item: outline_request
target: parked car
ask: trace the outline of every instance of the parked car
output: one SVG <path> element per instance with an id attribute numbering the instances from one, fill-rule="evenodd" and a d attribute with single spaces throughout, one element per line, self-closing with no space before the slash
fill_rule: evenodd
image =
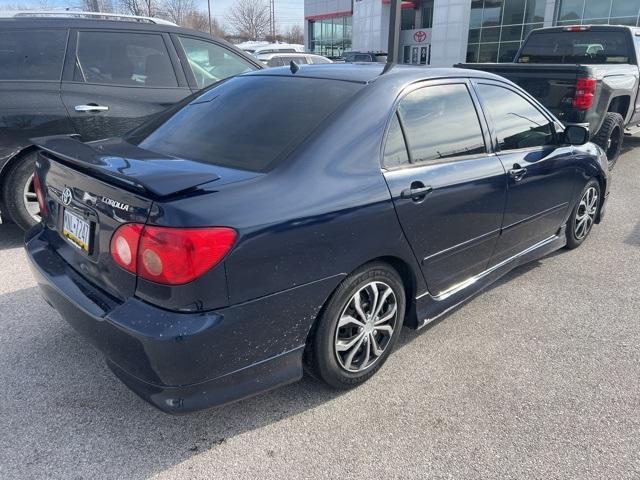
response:
<path id="1" fill-rule="evenodd" d="M 204 87 L 233 75 L 262 68 L 259 62 L 226 42 L 195 31 L 174 26 L 165 21 L 135 17 L 123 17 L 131 21 L 82 18 L 17 16 L 0 20 L 0 180 L 2 188 L 2 216 L 8 216 L 24 230 L 35 224 L 40 216 L 32 180 L 36 150 L 29 138 L 55 134 L 77 134 L 84 142 L 122 134 L 140 124 L 153 115 Z"/>
<path id="2" fill-rule="evenodd" d="M 135 392 L 165 412 L 184 412 L 232 401 L 300 379 L 304 365 L 334 388 L 350 388 L 370 378 L 388 358 L 403 326 L 421 328 L 519 265 L 564 247 L 577 248 L 604 214 L 609 185 L 606 154 L 589 142 L 586 127 L 564 126 L 526 92 L 503 78 L 479 71 L 396 66 L 342 64 L 270 69 L 238 76 L 213 87 L 185 105 L 171 109 L 124 137 L 86 143 L 65 135 L 36 139 L 40 152 L 34 184 L 45 218 L 26 235 L 26 251 L 46 301 L 104 353 L 112 370 Z"/>
<path id="3" fill-rule="evenodd" d="M 344 52 L 340 58 L 345 63 L 387 63 L 387 53 L 377 52 L 364 52 L 350 51 L 348 52 Z"/>
<path id="4" fill-rule="evenodd" d="M 262 54 L 277 53 L 304 53 L 305 49 L 304 45 L 295 44 L 277 43 L 269 43 L 257 46 L 253 48 L 251 53 L 256 57 Z M 243 50 L 248 51 L 246 48 Z"/>
<path id="5" fill-rule="evenodd" d="M 308 53 L 288 54 L 290 53 L 271 53 L 269 54 L 261 54 L 257 56 L 258 60 L 268 67 L 272 68 L 282 66 L 288 66 L 292 60 L 299 65 L 308 64 L 331 64 L 333 62 L 327 58 L 319 55 Z"/>
<path id="6" fill-rule="evenodd" d="M 491 72 L 512 80 L 530 93 L 560 119 L 565 124 L 588 126 L 592 140 L 607 151 L 610 169 L 620 156 L 625 130 L 629 134 L 640 132 L 640 105 L 639 88 L 640 28 L 602 25 L 583 25 L 546 28 L 533 30 L 520 48 L 513 63 L 489 64 L 460 64 L 460 68 L 472 68 Z"/>

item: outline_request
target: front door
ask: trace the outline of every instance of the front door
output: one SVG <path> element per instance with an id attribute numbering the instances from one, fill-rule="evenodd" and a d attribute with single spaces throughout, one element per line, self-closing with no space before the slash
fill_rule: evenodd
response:
<path id="1" fill-rule="evenodd" d="M 84 142 L 112 136 L 118 136 L 139 125 L 153 115 L 191 94 L 182 71 L 175 71 L 169 49 L 170 40 L 161 33 L 142 33 L 122 31 L 78 31 L 74 64 L 69 65 L 73 72 L 62 84 L 62 98 L 76 130 Z"/>
<path id="2" fill-rule="evenodd" d="M 569 203 L 575 194 L 578 178 L 574 155 L 570 146 L 559 146 L 553 121 L 521 94 L 506 86 L 478 80 L 475 86 L 491 126 L 499 157 L 507 171 L 508 192 L 502 231 L 491 265 L 497 264 L 556 234 L 568 216 Z"/>
<path id="3" fill-rule="evenodd" d="M 385 146 L 385 177 L 402 227 L 422 268 L 430 293 L 437 296 L 486 269 L 500 232 L 506 193 L 505 171 L 496 155 L 487 153 L 480 121 L 467 84 L 463 80 L 456 83 L 449 81 L 415 89 L 402 98 L 391 124 Z"/>

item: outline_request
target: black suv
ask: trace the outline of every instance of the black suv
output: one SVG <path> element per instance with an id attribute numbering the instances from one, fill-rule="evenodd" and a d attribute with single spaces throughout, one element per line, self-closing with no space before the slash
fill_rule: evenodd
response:
<path id="1" fill-rule="evenodd" d="M 131 21 L 104 19 L 21 17 L 0 20 L 0 183 L 2 187 L 2 212 L 25 230 L 39 220 L 39 209 L 32 180 L 36 153 L 30 138 L 59 134 L 77 134 L 84 142 L 123 134 L 158 112 L 199 90 L 227 77 L 262 68 L 258 62 L 227 42 L 193 30 L 181 28 L 159 20 L 130 18 Z"/>

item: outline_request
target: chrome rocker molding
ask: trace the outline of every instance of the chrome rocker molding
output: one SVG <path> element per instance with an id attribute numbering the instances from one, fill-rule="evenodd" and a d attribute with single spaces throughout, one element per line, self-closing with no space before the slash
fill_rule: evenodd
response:
<path id="1" fill-rule="evenodd" d="M 518 266 L 543 257 L 554 251 L 566 246 L 565 226 L 563 226 L 557 234 L 539 242 L 523 251 L 452 287 L 437 295 L 431 295 L 428 291 L 416 296 L 416 315 L 424 320 L 418 322 L 417 329 L 422 328 L 458 306 Z"/>

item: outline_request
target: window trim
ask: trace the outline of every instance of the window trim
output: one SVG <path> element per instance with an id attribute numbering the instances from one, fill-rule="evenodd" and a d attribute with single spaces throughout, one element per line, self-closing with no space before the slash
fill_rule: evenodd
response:
<path id="1" fill-rule="evenodd" d="M 0 79 L 0 84 L 15 83 L 17 82 L 22 83 L 26 82 L 31 84 L 36 83 L 41 83 L 56 84 L 60 85 L 64 78 L 64 72 L 66 67 L 67 57 L 70 40 L 70 27 L 57 27 L 46 27 L 33 29 L 29 28 L 9 28 L 3 31 L 8 32 L 25 32 L 32 33 L 35 31 L 66 31 L 66 37 L 62 59 L 59 72 L 58 79 L 51 80 L 35 79 Z"/>
<path id="2" fill-rule="evenodd" d="M 94 28 L 77 28 L 71 30 L 64 67 L 62 80 L 65 84 L 84 85 L 89 85 L 105 87 L 126 88 L 159 90 L 176 89 L 183 89 L 187 88 L 186 82 L 180 71 L 176 67 L 176 62 L 177 58 L 166 33 L 161 31 L 142 31 L 122 29 Z M 161 38 L 166 49 L 176 81 L 176 86 L 163 86 L 129 85 L 113 83 L 81 82 L 74 79 L 76 59 L 78 54 L 79 41 L 80 33 L 106 33 L 155 35 Z"/>
<path id="3" fill-rule="evenodd" d="M 522 92 L 508 84 L 493 79 L 477 78 L 471 79 L 471 85 L 475 93 L 486 120 L 489 130 L 491 147 L 496 154 L 505 153 L 531 152 L 540 151 L 553 147 L 557 147 L 559 143 L 559 134 L 563 131 L 563 127 L 559 128 L 558 121 L 540 104 L 526 92 Z M 489 108 L 481 96 L 478 87 L 480 84 L 484 84 L 506 89 L 519 96 L 528 103 L 549 121 L 552 125 L 553 143 L 545 145 L 532 147 L 525 147 L 517 149 L 502 150 L 499 145 L 494 122 L 489 112 Z"/>
<path id="4" fill-rule="evenodd" d="M 484 112 L 474 89 L 471 84 L 469 79 L 465 77 L 451 77 L 447 78 L 430 80 L 421 80 L 404 87 L 394 102 L 386 122 L 380 156 L 380 163 L 382 171 L 395 171 L 400 169 L 426 167 L 448 163 L 483 158 L 494 155 L 493 147 L 490 135 L 488 140 L 489 129 Z M 461 84 L 465 86 L 476 113 L 485 149 L 485 153 L 454 156 L 436 160 L 414 162 L 409 139 L 407 138 L 405 126 L 402 117 L 398 113 L 398 109 L 399 105 L 406 96 L 418 90 L 435 86 L 450 85 L 456 84 Z M 409 159 L 409 164 L 403 166 L 391 167 L 384 166 L 384 154 L 393 117 L 396 113 L 399 120 Z"/>
<path id="5" fill-rule="evenodd" d="M 265 68 L 264 65 L 261 65 L 242 52 L 236 51 L 233 49 L 214 39 L 202 37 L 197 35 L 180 33 L 171 33 L 169 36 L 174 47 L 189 88 L 194 92 L 205 90 L 198 86 L 196 79 L 189 65 L 188 58 L 179 37 L 183 37 L 201 41 L 215 45 L 235 55 L 240 59 L 255 67 L 255 70 L 260 70 Z"/>

